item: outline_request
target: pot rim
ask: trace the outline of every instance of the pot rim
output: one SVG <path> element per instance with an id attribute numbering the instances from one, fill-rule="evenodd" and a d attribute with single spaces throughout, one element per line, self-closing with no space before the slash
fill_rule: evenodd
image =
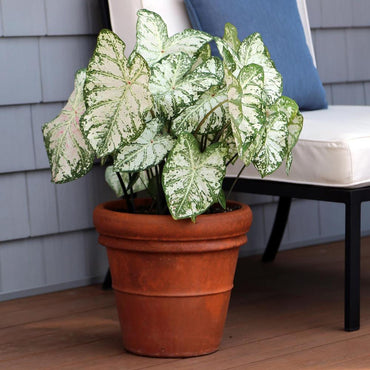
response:
<path id="1" fill-rule="evenodd" d="M 233 235 L 243 235 L 248 231 L 252 222 L 252 212 L 249 206 L 240 202 L 232 201 L 226 203 L 238 205 L 241 208 L 228 212 L 198 215 L 194 223 L 189 219 L 174 220 L 171 215 L 141 214 L 137 213 L 135 214 L 115 211 L 124 205 L 124 200 L 115 200 L 100 204 L 95 208 L 93 216 L 94 220 L 94 224 L 98 232 L 103 235 L 127 239 L 146 240 L 159 240 L 174 241 L 179 239 L 184 241 L 195 240 L 202 240 L 206 239 L 211 240 L 226 238 Z M 134 200 L 137 205 L 147 203 L 149 198 L 139 198 Z"/>

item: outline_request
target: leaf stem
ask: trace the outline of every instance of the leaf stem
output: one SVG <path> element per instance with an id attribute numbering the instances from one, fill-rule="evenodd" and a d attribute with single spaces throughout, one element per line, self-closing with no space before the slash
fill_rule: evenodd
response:
<path id="1" fill-rule="evenodd" d="M 213 142 L 213 143 L 218 142 L 222 135 L 229 126 L 230 126 L 231 122 L 230 121 L 226 123 L 217 134 L 214 139 Z"/>
<path id="2" fill-rule="evenodd" d="M 241 174 L 246 167 L 246 165 L 243 165 L 237 176 L 235 178 L 227 194 L 226 199 L 228 200 L 236 184 L 239 179 Z"/>
<path id="3" fill-rule="evenodd" d="M 116 172 L 116 174 L 118 178 L 124 194 L 124 198 L 126 201 L 127 206 L 129 214 L 130 213 L 135 213 L 135 211 L 133 203 L 127 191 L 127 189 L 119 172 Z"/>
<path id="4" fill-rule="evenodd" d="M 238 156 L 238 153 L 237 153 L 226 163 L 226 167 L 228 167 L 228 165 L 234 161 Z"/>

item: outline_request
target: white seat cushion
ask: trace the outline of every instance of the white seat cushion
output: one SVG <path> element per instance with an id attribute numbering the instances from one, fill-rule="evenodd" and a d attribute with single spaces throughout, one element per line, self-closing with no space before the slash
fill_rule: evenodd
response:
<path id="1" fill-rule="evenodd" d="M 322 110 L 303 112 L 304 118 L 304 126 L 300 138 L 293 151 L 293 162 L 289 176 L 286 175 L 284 163 L 274 174 L 265 177 L 266 180 L 280 181 L 294 183 L 340 187 L 356 187 L 370 185 L 370 106 L 329 106 L 328 110 Z M 252 165 L 243 171 L 242 178 L 262 178 Z M 241 168 L 241 162 L 233 166 L 229 166 L 227 176 L 235 176 Z"/>

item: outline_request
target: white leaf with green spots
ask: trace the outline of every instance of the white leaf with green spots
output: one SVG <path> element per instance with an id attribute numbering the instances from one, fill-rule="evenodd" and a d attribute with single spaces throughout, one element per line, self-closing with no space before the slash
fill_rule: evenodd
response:
<path id="1" fill-rule="evenodd" d="M 223 62 L 226 68 L 232 72 L 236 70 L 238 65 L 238 70 L 236 71 L 236 75 L 237 77 L 240 70 L 240 66 L 239 57 L 237 53 L 237 50 L 234 50 L 232 45 L 230 45 L 228 41 L 225 40 L 218 37 L 214 38 L 217 48 L 223 60 Z"/>
<path id="2" fill-rule="evenodd" d="M 117 197 L 123 197 L 124 193 L 121 185 L 116 171 L 114 171 L 113 166 L 107 166 L 105 172 L 105 180 L 110 187 L 115 193 Z M 141 172 L 137 178 L 137 179 L 133 185 L 132 190 L 134 193 L 142 191 L 148 188 L 148 180 L 147 176 L 145 172 Z M 130 173 L 120 173 L 122 179 L 127 189 L 130 182 Z M 132 176 L 136 176 L 133 173 Z"/>
<path id="3" fill-rule="evenodd" d="M 272 173 L 281 165 L 286 156 L 287 152 L 288 118 L 283 112 L 277 112 L 267 116 L 266 129 L 266 138 L 264 144 L 261 149 L 253 160 L 254 165 L 261 175 L 263 177 Z"/>
<path id="4" fill-rule="evenodd" d="M 194 221 L 197 215 L 201 214 L 217 201 L 222 187 L 222 182 L 226 172 L 225 161 L 226 148 L 222 145 L 218 143 L 211 145 L 201 154 L 199 144 L 192 134 L 184 133 L 179 136 L 176 144 L 170 154 L 163 170 L 163 187 L 166 197 L 168 207 L 174 219 L 190 218 Z"/>
<path id="5" fill-rule="evenodd" d="M 85 175 L 92 168 L 94 157 L 94 152 L 82 134 L 79 123 L 81 115 L 85 112 L 85 105 L 83 97 L 83 88 L 86 76 L 86 70 L 80 70 L 76 73 L 74 89 L 66 105 L 55 119 L 45 124 L 42 129 L 46 148 L 50 164 L 52 177 L 52 181 L 56 183 L 61 183 L 71 181 Z"/>
<path id="6" fill-rule="evenodd" d="M 227 89 L 221 89 L 217 86 L 214 86 L 204 93 L 202 95 L 194 104 L 187 107 L 173 120 L 171 128 L 172 132 L 177 136 L 183 132 L 188 132 L 193 133 L 196 129 L 198 134 L 208 134 L 217 133 L 222 128 L 226 121 L 227 113 L 226 108 L 227 104 Z"/>
<path id="7" fill-rule="evenodd" d="M 264 89 L 267 96 L 267 103 L 271 104 L 274 102 L 281 96 L 283 87 L 282 76 L 277 70 L 260 35 L 259 33 L 253 33 L 241 43 L 238 54 L 239 54 L 240 67 L 253 63 L 262 66 L 264 71 Z"/>
<path id="8" fill-rule="evenodd" d="M 234 51 L 238 51 L 238 50 L 240 46 L 241 42 L 238 37 L 238 32 L 236 27 L 230 23 L 226 23 L 224 28 L 224 32 L 223 39 Z"/>
<path id="9" fill-rule="evenodd" d="M 212 37 L 208 34 L 204 32 L 192 29 L 187 29 L 168 38 L 168 33 L 166 24 L 157 13 L 143 9 L 138 11 L 138 15 L 136 36 L 137 40 L 134 51 L 142 55 L 150 66 L 154 65 L 156 62 L 170 54 L 174 54 L 180 52 L 184 52 L 190 56 L 195 55 L 200 48 L 205 44 L 211 41 Z"/>
<path id="10" fill-rule="evenodd" d="M 148 86 L 150 71 L 145 61 L 140 55 L 136 55 L 130 66 L 124 54 L 125 44 L 112 32 L 108 30 L 102 30 L 98 36 L 97 45 L 88 67 L 84 92 L 87 109 L 81 121 L 81 125 L 85 135 L 98 156 L 105 156 L 117 150 L 123 145 L 134 141 L 144 129 L 145 125 L 142 118 L 146 112 L 152 108 L 152 101 Z"/>
<path id="11" fill-rule="evenodd" d="M 248 166 L 255 154 L 260 150 L 265 138 L 265 127 L 266 113 L 263 98 L 264 75 L 262 66 L 251 64 L 242 69 L 237 80 L 229 70 L 225 69 L 225 78 L 228 90 L 229 106 L 232 128 L 238 154 L 242 161 Z"/>
<path id="12" fill-rule="evenodd" d="M 227 39 L 216 38 L 216 43 L 220 53 L 221 54 L 228 69 L 233 72 L 235 77 L 237 77 L 243 67 L 252 64 L 256 64 L 262 66 L 264 71 L 264 89 L 266 96 L 267 104 L 272 104 L 281 96 L 283 87 L 281 74 L 277 70 L 259 33 L 254 33 L 243 40 L 238 49 L 235 48 L 237 44 L 235 40 L 233 44 L 229 39 L 231 36 L 226 32 Z M 236 32 L 229 26 L 228 32 Z"/>
<path id="13" fill-rule="evenodd" d="M 205 62 L 209 59 L 211 58 L 211 48 L 209 44 L 205 44 L 205 45 L 201 47 L 198 51 L 195 56 L 195 61 L 192 66 L 191 69 L 191 71 L 195 70 L 197 67 Z"/>
<path id="14" fill-rule="evenodd" d="M 159 132 L 162 123 L 157 119 L 153 119 L 152 121 L 148 122 L 144 131 L 140 137 L 134 142 L 123 147 L 118 153 L 114 163 L 114 170 L 120 172 L 136 172 L 144 170 L 161 162 L 172 148 L 174 144 L 174 139 L 168 134 L 163 134 Z"/>
<path id="15" fill-rule="evenodd" d="M 289 173 L 293 159 L 292 152 L 293 148 L 297 142 L 299 138 L 300 132 L 302 131 L 304 119 L 303 115 L 298 111 L 296 116 L 292 119 L 289 121 L 288 126 L 288 151 L 286 163 L 286 168 L 287 174 Z"/>
<path id="16" fill-rule="evenodd" d="M 282 96 L 275 102 L 273 106 L 269 107 L 270 114 L 274 112 L 283 112 L 287 116 L 288 124 L 287 149 L 287 156 L 286 165 L 287 173 L 289 173 L 293 157 L 291 153 L 293 148 L 297 142 L 301 131 L 303 127 L 303 117 L 299 111 L 299 108 L 296 102 L 290 98 L 285 96 Z"/>
<path id="17" fill-rule="evenodd" d="M 157 112 L 162 115 L 168 120 L 176 116 L 184 109 L 195 102 L 203 92 L 207 91 L 211 86 L 220 84 L 223 78 L 222 65 L 220 60 L 214 57 L 199 65 L 195 70 L 191 71 L 193 59 L 183 52 L 178 54 L 170 55 L 153 66 L 149 87 L 154 99 Z"/>

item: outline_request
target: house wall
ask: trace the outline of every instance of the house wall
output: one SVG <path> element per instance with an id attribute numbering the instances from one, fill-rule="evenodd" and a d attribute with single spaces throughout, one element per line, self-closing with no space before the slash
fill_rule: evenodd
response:
<path id="1" fill-rule="evenodd" d="M 98 282 L 104 277 L 107 267 L 105 252 L 98 244 L 91 217 L 94 205 L 114 197 L 103 181 L 103 168 L 96 167 L 85 177 L 72 183 L 57 185 L 51 183 L 46 154 L 43 145 L 41 131 L 42 124 L 54 118 L 64 104 L 73 88 L 73 75 L 77 69 L 86 66 L 95 44 L 96 35 L 101 27 L 98 0 L 0 0 L 0 158 L 0 267 L 0 300 L 7 299 Z M 368 64 L 370 53 L 367 42 L 370 38 L 370 8 L 368 0 L 307 0 L 319 72 L 325 86 L 329 102 L 335 104 L 370 104 L 370 71 Z M 343 206 L 328 203 L 298 200 L 293 203 L 283 247 L 288 248 L 343 238 L 344 224 L 344 210 Z M 254 213 L 254 223 L 249 235 L 249 242 L 242 253 L 249 254 L 261 252 L 268 238 L 276 208 L 276 197 L 235 195 L 252 205 Z M 370 233 L 370 209 L 364 206 L 364 233 Z"/>
<path id="2" fill-rule="evenodd" d="M 92 210 L 95 205 L 113 196 L 105 185 L 101 168 L 97 167 L 86 177 L 75 182 L 56 186 L 50 182 L 49 164 L 43 144 L 41 129 L 43 123 L 53 119 L 64 105 L 73 88 L 74 73 L 79 68 L 86 66 L 96 42 L 96 35 L 101 27 L 98 0 L 0 0 L 0 159 L 0 247 L 0 300 L 100 281 L 106 272 L 107 264 L 104 248 L 98 246 L 95 232 L 92 228 Z"/>

